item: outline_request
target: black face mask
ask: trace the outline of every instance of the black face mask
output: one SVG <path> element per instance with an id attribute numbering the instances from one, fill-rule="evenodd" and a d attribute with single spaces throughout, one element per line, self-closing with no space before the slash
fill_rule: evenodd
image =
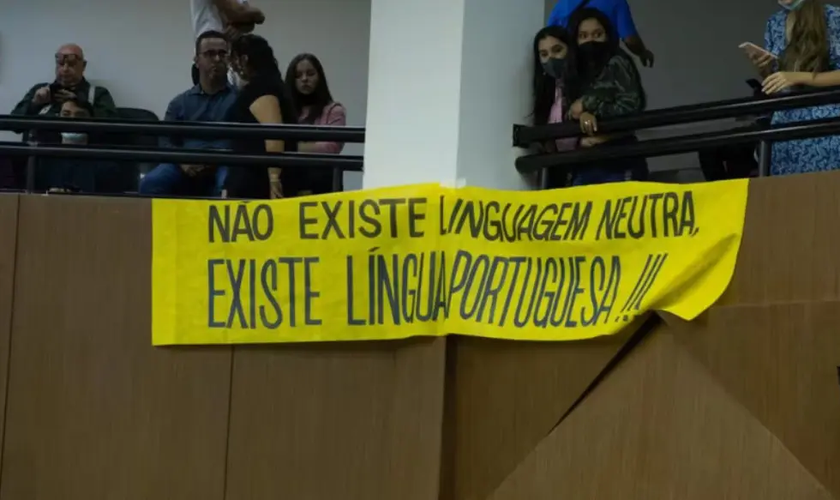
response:
<path id="1" fill-rule="evenodd" d="M 612 56 L 612 48 L 608 42 L 595 41 L 591 41 L 578 46 L 578 51 L 579 57 L 586 74 L 590 77 L 596 77 L 598 73 L 602 70 Z"/>
<path id="2" fill-rule="evenodd" d="M 550 58 L 548 61 L 542 64 L 545 73 L 553 78 L 558 80 L 562 80 L 566 74 L 567 68 L 566 60 L 558 58 Z"/>

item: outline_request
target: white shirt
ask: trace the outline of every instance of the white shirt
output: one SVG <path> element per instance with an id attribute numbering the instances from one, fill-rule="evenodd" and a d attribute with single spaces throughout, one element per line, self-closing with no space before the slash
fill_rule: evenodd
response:
<path id="1" fill-rule="evenodd" d="M 207 31 L 215 31 L 224 32 L 224 24 L 221 16 L 217 8 L 214 4 L 213 0 L 191 0 L 191 11 L 194 34 L 195 38 Z M 237 0 L 240 4 L 244 4 L 248 0 Z"/>

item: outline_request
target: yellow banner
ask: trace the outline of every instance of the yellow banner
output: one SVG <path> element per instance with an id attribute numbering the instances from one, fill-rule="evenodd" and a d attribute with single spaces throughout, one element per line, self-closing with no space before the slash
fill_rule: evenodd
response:
<path id="1" fill-rule="evenodd" d="M 748 180 L 689 185 L 622 183 L 551 191 L 521 192 L 419 185 L 265 202 L 153 200 L 153 345 L 260 343 L 367 340 L 455 334 L 522 340 L 564 341 L 614 334 L 647 310 L 665 310 L 690 321 L 715 302 L 725 290 L 733 273 L 744 225 Z"/>

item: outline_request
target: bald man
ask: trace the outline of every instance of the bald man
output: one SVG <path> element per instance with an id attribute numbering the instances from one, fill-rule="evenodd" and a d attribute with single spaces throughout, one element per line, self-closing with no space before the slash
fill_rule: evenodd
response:
<path id="1" fill-rule="evenodd" d="M 112 96 L 106 88 L 99 86 L 93 87 L 84 77 L 87 62 L 82 48 L 74 44 L 67 44 L 60 47 L 55 55 L 55 80 L 51 83 L 40 83 L 31 88 L 24 97 L 12 111 L 12 115 L 58 115 L 64 102 L 70 99 L 76 99 L 83 102 L 88 102 L 92 105 L 95 117 L 102 118 L 116 117 L 116 109 Z"/>

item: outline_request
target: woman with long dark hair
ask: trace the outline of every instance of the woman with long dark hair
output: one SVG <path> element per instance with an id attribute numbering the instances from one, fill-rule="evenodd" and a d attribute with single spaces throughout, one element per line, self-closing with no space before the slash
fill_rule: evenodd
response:
<path id="1" fill-rule="evenodd" d="M 826 87 L 840 85 L 840 7 L 824 4 L 818 0 L 778 0 L 782 9 L 769 19 L 765 35 L 765 47 L 768 52 L 748 51 L 764 80 L 763 89 L 766 94 L 773 94 L 801 88 L 816 87 Z M 840 168 L 840 136 L 827 136 L 794 141 L 774 142 L 772 147 L 771 168 L 773 175 L 782 175 L 836 169 Z M 774 113 L 772 120 L 773 124 L 799 122 L 840 117 L 840 105 L 830 104 L 815 107 L 785 110 Z"/>
<path id="2" fill-rule="evenodd" d="M 288 66 L 286 76 L 286 86 L 289 90 L 292 102 L 298 112 L 298 123 L 333 126 L 346 126 L 346 109 L 333 99 L 322 64 L 314 54 L 304 53 L 295 57 Z M 308 175 L 308 189 L 314 194 L 333 192 L 331 172 L 327 171 L 317 171 Z M 303 142 L 298 145 L 299 151 L 303 152 L 329 154 L 340 154 L 345 144 L 338 142 Z"/>
<path id="3" fill-rule="evenodd" d="M 634 143 L 638 141 L 634 134 L 598 134 L 597 120 L 634 114 L 643 111 L 646 106 L 646 97 L 637 67 L 629 55 L 620 48 L 620 40 L 608 17 L 597 9 L 586 8 L 576 11 L 570 20 L 571 32 L 578 42 L 573 55 L 576 78 L 572 91 L 573 102 L 569 110 L 569 116 L 580 122 L 582 132 L 587 135 L 580 142 L 580 147 L 597 147 L 603 144 L 617 145 Z M 572 185 L 584 185 L 633 180 L 646 180 L 648 171 L 646 159 L 608 160 L 585 164 L 573 173 Z"/>
<path id="4" fill-rule="evenodd" d="M 247 34 L 238 38 L 231 44 L 230 66 L 245 83 L 228 114 L 227 121 L 246 123 L 275 124 L 285 123 L 294 124 L 298 122 L 272 48 L 265 39 L 257 35 Z M 225 182 L 225 191 L 228 198 L 275 199 L 295 195 L 299 187 L 299 175 L 279 167 L 241 166 L 231 165 Z M 251 139 L 237 139 L 233 141 L 233 150 L 240 153 L 280 153 L 297 151 L 297 143 L 291 141 Z"/>
<path id="5" fill-rule="evenodd" d="M 568 91 L 572 83 L 572 74 L 567 63 L 571 60 L 573 45 L 568 34 L 564 28 L 557 26 L 549 26 L 538 31 L 533 42 L 534 69 L 533 86 L 534 101 L 533 106 L 533 119 L 536 126 L 563 122 L 565 112 L 571 103 L 568 99 Z M 547 188 L 563 187 L 567 184 L 565 170 L 557 168 L 552 168 L 545 171 Z M 577 138 L 550 141 L 542 145 L 545 152 L 560 152 L 574 149 L 577 145 Z"/>

